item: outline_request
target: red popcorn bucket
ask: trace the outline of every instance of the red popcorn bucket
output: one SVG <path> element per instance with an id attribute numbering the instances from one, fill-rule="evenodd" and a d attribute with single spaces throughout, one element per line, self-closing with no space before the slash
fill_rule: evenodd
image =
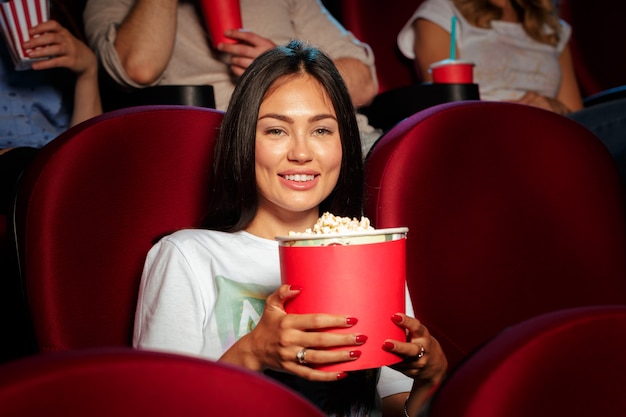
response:
<path id="1" fill-rule="evenodd" d="M 281 274 L 282 283 L 302 287 L 302 292 L 285 306 L 287 312 L 300 314 L 315 313 L 339 314 L 357 318 L 359 323 L 349 328 L 329 329 L 328 332 L 364 334 L 369 338 L 365 344 L 349 348 L 363 352 L 358 360 L 320 366 L 316 368 L 326 371 L 348 371 L 375 368 L 400 362 L 401 358 L 382 349 L 385 340 L 390 339 L 405 341 L 405 332 L 390 319 L 394 313 L 405 312 L 406 250 L 405 240 L 408 228 L 395 228 L 370 231 L 328 235 L 303 235 L 278 237 Z"/>
<path id="2" fill-rule="evenodd" d="M 231 29 L 242 29 L 242 24 L 241 13 L 239 0 L 201 0 L 201 5 L 208 30 L 214 46 L 220 43 L 237 43 L 237 41 L 224 36 L 225 31 Z"/>
<path id="3" fill-rule="evenodd" d="M 436 62 L 430 66 L 429 71 L 432 75 L 433 83 L 469 84 L 473 83 L 473 71 L 474 63 L 468 61 L 447 59 L 442 61 Z"/>
<path id="4" fill-rule="evenodd" d="M 32 62 L 49 58 L 42 58 L 32 59 L 27 56 L 22 44 L 30 39 L 29 29 L 39 24 L 49 20 L 49 4 L 48 0 L 13 0 L 0 3 L 0 23 L 1 29 L 11 55 L 16 70 L 26 70 L 31 68 Z"/>

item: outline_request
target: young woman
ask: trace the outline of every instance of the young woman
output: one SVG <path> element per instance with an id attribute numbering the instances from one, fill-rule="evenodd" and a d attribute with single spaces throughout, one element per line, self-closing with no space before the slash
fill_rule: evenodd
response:
<path id="1" fill-rule="evenodd" d="M 398 35 L 398 44 L 404 55 L 415 60 L 416 69 L 426 82 L 432 79 L 428 71 L 430 64 L 449 57 L 451 25 L 452 16 L 457 16 L 457 57 L 474 62 L 474 78 L 479 87 L 481 99 L 488 100 L 520 102 L 564 114 L 582 109 L 583 105 L 574 72 L 568 43 L 571 35 L 571 26 L 558 19 L 552 0 L 425 0 Z"/>
<path id="2" fill-rule="evenodd" d="M 367 335 L 327 333 L 319 330 L 333 327 L 350 328 L 358 318 L 326 314 L 298 315 L 285 313 L 284 303 L 304 290 L 280 284 L 277 236 L 312 227 L 324 210 L 336 215 L 356 217 L 361 215 L 363 178 L 362 161 L 358 128 L 349 94 L 338 71 L 327 55 L 297 41 L 273 49 L 258 57 L 243 75 L 235 90 L 223 122 L 216 147 L 211 208 L 206 230 L 182 230 L 162 239 L 149 252 L 143 273 L 135 324 L 134 345 L 139 348 L 164 350 L 196 355 L 237 365 L 270 375 L 304 394 L 330 416 L 400 416 L 417 411 L 431 389 L 439 383 L 448 365 L 438 343 L 417 319 L 398 313 L 388 319 L 407 331 L 407 340 L 387 340 L 383 347 L 405 359 L 392 370 L 388 368 L 342 373 L 321 371 L 310 365 L 359 360 L 359 345 L 367 342 Z M 343 350 L 325 350 L 336 346 L 344 346 Z"/>

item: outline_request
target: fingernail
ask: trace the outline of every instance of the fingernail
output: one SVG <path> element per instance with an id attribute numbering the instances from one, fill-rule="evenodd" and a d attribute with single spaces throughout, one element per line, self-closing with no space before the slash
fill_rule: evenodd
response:
<path id="1" fill-rule="evenodd" d="M 349 325 L 355 325 L 358 321 L 358 319 L 354 317 L 348 317 L 346 320 L 346 324 Z"/>
<path id="2" fill-rule="evenodd" d="M 364 335 L 360 334 L 362 335 L 357 335 L 355 338 L 356 343 L 361 344 L 365 343 L 368 339 L 368 336 Z"/>
<path id="3" fill-rule="evenodd" d="M 395 314 L 393 315 L 392 316 L 392 320 L 396 323 L 401 323 L 403 319 L 399 314 Z"/>
<path id="4" fill-rule="evenodd" d="M 350 351 L 349 354 L 350 358 L 355 359 L 359 358 L 361 355 L 363 353 L 359 350 L 353 350 L 355 351 Z"/>
<path id="5" fill-rule="evenodd" d="M 393 343 L 389 342 L 384 342 L 382 347 L 383 349 L 384 350 L 389 351 L 394 350 L 392 349 L 396 346 Z"/>
<path id="6" fill-rule="evenodd" d="M 294 285 L 290 285 L 289 290 L 294 291 L 302 291 L 302 287 Z"/>
<path id="7" fill-rule="evenodd" d="M 348 373 L 346 372 L 341 372 L 337 374 L 337 380 L 343 379 L 344 378 L 348 376 Z"/>

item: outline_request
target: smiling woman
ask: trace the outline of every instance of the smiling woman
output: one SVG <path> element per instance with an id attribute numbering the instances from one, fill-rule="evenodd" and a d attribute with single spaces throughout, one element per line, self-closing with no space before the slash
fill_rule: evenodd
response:
<path id="1" fill-rule="evenodd" d="M 340 139 L 341 172 L 333 191 L 319 202 L 320 212 L 329 211 L 339 215 L 352 217 L 360 215 L 363 195 L 363 169 L 358 128 L 351 100 L 338 70 L 329 58 L 314 48 L 307 48 L 297 53 L 293 50 L 278 48 L 267 52 L 266 59 L 255 61 L 255 66 L 243 75 L 233 95 L 221 130 L 224 146 L 217 145 L 214 172 L 219 174 L 220 181 L 216 181 L 213 200 L 215 204 L 210 210 L 207 227 L 213 229 L 234 232 L 247 228 L 257 214 L 259 202 L 256 180 L 256 150 L 261 126 L 274 128 L 285 133 L 290 132 L 294 129 L 285 130 L 288 120 L 294 121 L 296 110 L 309 112 L 310 127 L 309 138 L 331 136 Z M 281 107 L 272 108 L 265 104 L 266 99 L 276 103 L 282 100 L 290 100 Z M 317 109 L 309 108 L 308 98 L 315 96 Z M 306 93 L 299 91 L 303 84 L 308 84 Z M 318 162 L 316 157 L 314 161 L 299 165 L 309 166 Z M 272 125 L 268 120 L 275 122 L 282 121 L 282 126 Z M 311 219 L 308 228 L 315 222 L 319 213 Z M 332 126 L 327 124 L 329 119 L 334 119 Z M 287 96 L 286 90 L 292 90 L 291 95 Z M 298 84 L 294 89 L 293 82 Z"/>
<path id="2" fill-rule="evenodd" d="M 283 305 L 305 290 L 281 284 L 277 236 L 312 228 L 323 211 L 346 217 L 361 217 L 363 194 L 363 166 L 358 127 L 347 88 L 332 61 L 317 49 L 293 40 L 289 45 L 273 49 L 258 57 L 239 80 L 222 124 L 215 150 L 214 183 L 206 229 L 179 231 L 160 240 L 148 254 L 142 278 L 135 323 L 134 344 L 137 348 L 173 351 L 221 361 L 265 373 L 302 393 L 330 416 L 347 416 L 402 416 L 404 402 L 410 411 L 416 411 L 428 392 L 441 380 L 447 363 L 438 343 L 418 320 L 401 313 L 387 319 L 399 326 L 407 340 L 388 340 L 380 347 L 404 359 L 396 367 L 401 373 L 385 368 L 351 372 L 321 371 L 319 365 L 359 360 L 367 335 L 349 331 L 359 318 L 343 314 L 287 314 Z M 345 333 L 327 332 L 331 328 L 343 328 Z"/>

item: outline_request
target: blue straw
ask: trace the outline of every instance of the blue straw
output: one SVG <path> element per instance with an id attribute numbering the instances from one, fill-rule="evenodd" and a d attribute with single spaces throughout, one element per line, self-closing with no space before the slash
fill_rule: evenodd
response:
<path id="1" fill-rule="evenodd" d="M 450 59 L 455 61 L 456 57 L 456 23 L 457 17 L 453 14 L 451 21 L 451 33 L 450 54 Z"/>

